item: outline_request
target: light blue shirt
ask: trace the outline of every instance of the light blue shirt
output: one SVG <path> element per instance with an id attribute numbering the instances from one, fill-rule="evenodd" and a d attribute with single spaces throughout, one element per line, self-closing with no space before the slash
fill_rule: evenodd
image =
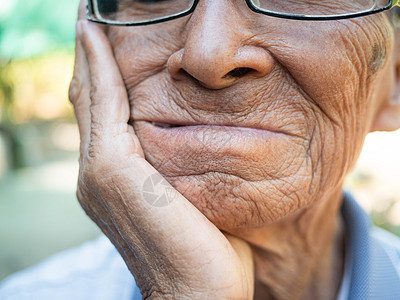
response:
<path id="1" fill-rule="evenodd" d="M 62 252 L 31 268 L 14 274 L 0 284 L 0 300 L 7 300 L 131 300 L 142 299 L 140 291 L 120 255 L 106 237 L 102 236 L 96 240 L 85 244 L 77 248 Z M 337 300 L 349 299 L 354 300 L 391 300 L 400 300 L 400 239 L 392 234 L 372 226 L 367 215 L 349 195 L 345 193 L 342 209 L 342 213 L 345 223 L 346 241 L 345 270 Z"/>

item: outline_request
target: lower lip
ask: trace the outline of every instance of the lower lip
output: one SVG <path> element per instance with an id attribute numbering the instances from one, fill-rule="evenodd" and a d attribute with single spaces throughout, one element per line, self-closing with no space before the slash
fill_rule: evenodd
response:
<path id="1" fill-rule="evenodd" d="M 175 151 L 182 149 L 190 148 L 195 151 L 198 150 L 209 152 L 225 153 L 243 155 L 246 150 L 254 151 L 256 147 L 263 147 L 267 141 L 275 138 L 283 133 L 272 132 L 268 130 L 244 127 L 209 125 L 195 125 L 172 127 L 160 127 L 150 122 L 142 121 L 135 122 L 135 127 L 139 135 L 146 140 L 147 135 L 152 138 L 150 142 L 159 144 L 164 148 L 174 148 Z"/>

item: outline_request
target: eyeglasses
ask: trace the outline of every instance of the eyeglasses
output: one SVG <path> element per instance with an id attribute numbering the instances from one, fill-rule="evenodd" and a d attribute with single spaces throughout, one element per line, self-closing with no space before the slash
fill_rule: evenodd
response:
<path id="1" fill-rule="evenodd" d="M 245 0 L 249 8 L 254 12 L 269 16 L 287 19 L 304 20 L 333 20 L 353 18 L 374 14 L 391 9 L 396 6 L 400 6 L 400 0 L 293 0 Z M 163 22 L 179 18 L 187 15 L 193 12 L 198 4 L 199 0 L 87 0 L 87 19 L 91 21 L 111 25 L 134 26 L 145 25 Z"/>

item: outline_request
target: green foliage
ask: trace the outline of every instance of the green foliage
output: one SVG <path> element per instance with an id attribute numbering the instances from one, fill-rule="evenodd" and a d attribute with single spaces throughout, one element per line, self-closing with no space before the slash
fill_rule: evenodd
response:
<path id="1" fill-rule="evenodd" d="M 30 57 L 56 49 L 63 48 L 72 48 L 74 40 L 74 24 L 76 19 L 79 0 L 60 1 L 50 0 L 5 0 L 0 6 L 0 54 L 1 60 L 17 59 Z"/>
<path id="2" fill-rule="evenodd" d="M 44 111 L 53 115 L 63 115 L 64 110 L 60 109 L 65 101 L 59 94 L 66 91 L 67 87 L 60 85 L 59 77 L 64 74 L 66 85 L 69 80 L 70 66 L 65 67 L 66 63 L 62 64 L 51 55 L 56 49 L 58 53 L 65 53 L 65 49 L 73 49 L 75 24 L 79 0 L 60 1 L 50 0 L 0 0 L 0 135 L 10 148 L 8 160 L 13 168 L 23 167 L 23 159 L 21 142 L 16 133 L 15 123 L 27 121 L 35 117 L 34 107 L 38 111 Z M 54 93 L 52 88 L 60 90 L 60 93 Z M 54 101 L 43 102 L 46 97 Z M 55 108 L 47 103 L 59 104 Z"/>
<path id="3" fill-rule="evenodd" d="M 8 112 L 12 102 L 13 96 L 13 84 L 8 76 L 9 64 L 9 63 L 1 65 L 0 66 L 0 122 L 8 121 L 9 117 L 9 116 Z"/>

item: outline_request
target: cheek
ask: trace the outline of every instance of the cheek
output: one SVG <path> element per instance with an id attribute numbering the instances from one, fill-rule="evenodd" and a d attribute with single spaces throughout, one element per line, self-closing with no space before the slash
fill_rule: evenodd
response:
<path id="1" fill-rule="evenodd" d="M 110 27 L 108 33 L 109 38 L 114 51 L 114 54 L 129 93 L 134 89 L 136 85 L 150 77 L 166 71 L 166 65 L 170 56 L 182 46 L 183 42 L 179 40 L 178 36 L 183 27 L 176 22 L 168 22 L 168 26 L 162 25 L 163 23 L 150 26 L 137 27 L 133 28 L 127 27 Z"/>
<path id="2" fill-rule="evenodd" d="M 306 22 L 298 27 L 292 26 L 290 31 L 282 32 L 277 31 L 278 35 L 285 36 L 284 40 L 277 38 L 271 38 L 276 42 L 271 45 L 270 50 L 284 68 L 288 70 L 289 76 L 297 83 L 305 97 L 315 108 L 317 123 L 323 147 L 335 147 L 339 149 L 345 149 L 344 160 L 340 165 L 346 174 L 354 163 L 362 146 L 364 138 L 368 132 L 377 106 L 383 100 L 376 97 L 376 83 L 382 75 L 382 67 L 387 60 L 385 56 L 389 54 L 385 49 L 391 49 L 390 43 L 393 39 L 391 27 L 385 15 L 369 17 L 352 20 L 323 22 L 319 24 Z"/>

